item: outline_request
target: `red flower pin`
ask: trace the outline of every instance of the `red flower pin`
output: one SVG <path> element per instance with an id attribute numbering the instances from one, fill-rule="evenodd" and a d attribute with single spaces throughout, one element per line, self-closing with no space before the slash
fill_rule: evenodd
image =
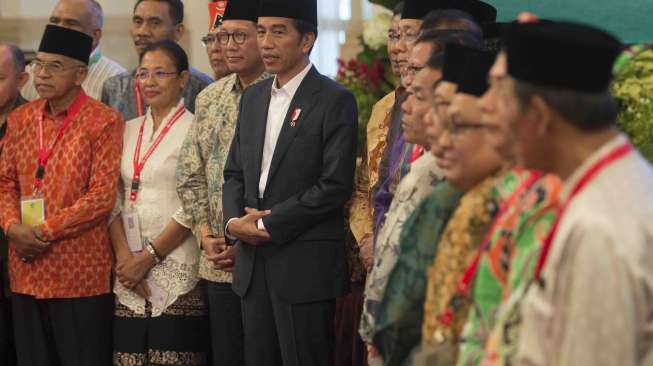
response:
<path id="1" fill-rule="evenodd" d="M 291 118 L 291 127 L 295 127 L 296 125 L 296 123 L 300 116 L 302 110 L 300 108 L 296 108 L 293 112 Z"/>

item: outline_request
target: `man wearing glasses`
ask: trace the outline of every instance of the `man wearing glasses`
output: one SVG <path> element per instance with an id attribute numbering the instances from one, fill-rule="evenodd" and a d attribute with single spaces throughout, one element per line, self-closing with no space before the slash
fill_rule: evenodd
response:
<path id="1" fill-rule="evenodd" d="M 102 92 L 102 88 L 105 81 L 110 78 L 126 71 L 121 65 L 103 55 L 100 50 L 100 41 L 102 37 L 102 31 L 104 20 L 102 7 L 96 0 L 60 0 L 55 7 L 49 19 L 49 24 L 55 25 L 79 31 L 85 33 L 93 38 L 93 51 L 90 58 L 88 69 L 88 74 L 82 85 L 86 93 L 91 97 L 95 99 L 100 100 Z M 30 80 L 22 89 L 22 94 L 26 99 L 30 101 L 38 99 L 39 95 L 33 84 L 33 80 Z"/>
<path id="2" fill-rule="evenodd" d="M 162 40 L 168 40 L 179 41 L 183 35 L 185 30 L 183 22 L 184 6 L 181 0 L 138 0 L 135 4 L 130 32 L 134 42 L 135 49 L 139 54 L 149 45 Z M 135 79 L 136 69 L 115 76 L 107 80 L 104 84 L 102 92 L 102 102 L 112 107 L 121 113 L 124 120 L 128 121 L 145 114 L 147 107 L 140 96 L 140 92 Z M 184 103 L 187 110 L 195 114 L 195 100 L 197 95 L 213 81 L 209 76 L 191 67 L 189 81 L 183 91 Z"/>
<path id="3" fill-rule="evenodd" d="M 81 87 L 88 73 L 89 56 L 92 50 L 92 38 L 81 32 L 48 24 L 32 68 L 35 88 L 42 99 L 21 106 L 9 115 L 3 151 L 0 157 L 0 222 L 9 239 L 9 265 L 18 365 L 110 365 L 112 352 L 111 329 L 113 297 L 109 292 L 113 259 L 106 221 L 115 204 L 124 124 L 117 112 L 87 96 Z"/>
<path id="4" fill-rule="evenodd" d="M 206 49 L 210 64 L 214 74 L 214 80 L 219 80 L 232 73 L 227 66 L 225 53 L 223 48 L 220 43 L 216 41 L 217 39 L 216 33 L 218 32 L 219 28 L 223 21 L 224 12 L 226 7 L 227 1 L 221 0 L 209 3 L 210 24 L 208 34 L 201 39 L 202 43 L 205 48 Z"/>
<path id="5" fill-rule="evenodd" d="M 197 96 L 195 122 L 188 134 L 180 155 L 177 173 L 177 188 L 185 211 L 192 215 L 192 229 L 203 249 L 200 261 L 200 277 L 207 281 L 208 298 L 211 326 L 213 365 L 241 365 L 243 361 L 243 336 L 240 299 L 231 288 L 234 252 L 234 247 L 226 247 L 224 236 L 222 200 L 223 171 L 236 126 L 241 96 L 246 88 L 271 76 L 266 71 L 258 49 L 256 28 L 259 0 L 239 0 L 228 2 L 222 24 L 216 32 L 207 36 L 206 42 L 214 49 L 219 47 L 223 50 L 228 68 L 233 73 L 212 84 Z"/>

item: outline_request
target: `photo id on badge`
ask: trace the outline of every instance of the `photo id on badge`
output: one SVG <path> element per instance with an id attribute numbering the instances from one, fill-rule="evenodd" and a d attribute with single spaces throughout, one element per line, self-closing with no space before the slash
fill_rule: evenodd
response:
<path id="1" fill-rule="evenodd" d="M 45 220 L 45 203 L 42 197 L 35 196 L 33 197 L 26 197 L 21 200 L 21 222 L 22 224 L 34 227 L 39 226 L 43 224 Z"/>
<path id="2" fill-rule="evenodd" d="M 138 213 L 135 208 L 130 209 L 122 213 L 122 217 L 123 225 L 126 237 L 130 251 L 134 253 L 139 252 L 143 250 L 143 246 L 140 226 L 140 222 Z"/>

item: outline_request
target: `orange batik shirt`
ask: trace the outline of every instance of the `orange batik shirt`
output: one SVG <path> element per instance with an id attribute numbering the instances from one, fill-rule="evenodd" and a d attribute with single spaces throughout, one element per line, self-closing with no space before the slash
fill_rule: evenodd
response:
<path id="1" fill-rule="evenodd" d="M 9 272 L 12 292 L 34 296 L 39 299 L 88 297 L 109 293 L 113 258 L 107 223 L 116 199 L 122 146 L 124 123 L 118 113 L 98 101 L 88 98 L 54 149 L 47 165 L 40 194 L 45 202 L 45 221 L 41 228 L 50 246 L 38 257 L 29 263 L 21 262 L 10 239 L 9 246 Z M 28 197 L 33 195 L 39 151 L 39 118 L 43 113 L 44 141 L 46 146 L 50 146 L 70 110 L 53 117 L 45 100 L 41 99 L 18 108 L 9 115 L 4 150 L 0 157 L 0 216 L 3 229 L 7 232 L 10 226 L 21 222 L 20 207 L 21 197 Z"/>

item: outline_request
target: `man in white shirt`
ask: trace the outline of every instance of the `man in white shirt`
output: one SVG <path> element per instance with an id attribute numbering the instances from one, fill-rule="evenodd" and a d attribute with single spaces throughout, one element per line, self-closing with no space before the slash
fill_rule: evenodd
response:
<path id="1" fill-rule="evenodd" d="M 87 95 L 97 100 L 101 98 L 103 84 L 108 79 L 125 71 L 123 67 L 114 61 L 102 55 L 99 44 L 102 36 L 103 20 L 103 11 L 101 6 L 96 0 L 60 0 L 55 7 L 49 19 L 49 24 L 57 25 L 66 28 L 77 30 L 87 34 L 93 38 L 93 51 L 89 63 L 88 75 L 84 81 L 82 86 Z M 32 82 L 32 74 L 29 69 L 30 81 L 23 87 L 22 92 L 23 97 L 30 101 L 37 100 L 39 96 Z"/>
<path id="2" fill-rule="evenodd" d="M 237 244 L 233 289 L 242 299 L 246 365 L 294 366 L 333 365 L 335 299 L 346 292 L 349 281 L 344 242 L 344 206 L 351 196 L 356 156 L 357 112 L 355 99 L 349 91 L 318 72 L 309 62 L 309 55 L 317 35 L 317 0 L 263 0 L 258 20 L 258 45 L 267 71 L 277 77 L 250 86 L 243 94 L 237 128 L 224 172 L 223 207 L 227 238 Z"/>
<path id="3" fill-rule="evenodd" d="M 612 66 L 622 47 L 619 41 L 603 31 L 579 24 L 560 22 L 513 24 L 507 34 L 505 50 L 499 56 L 491 72 L 492 87 L 483 103 L 484 112 L 497 122 L 505 120 L 516 139 L 518 158 L 527 168 L 559 175 L 564 181 L 558 220 L 545 241 L 522 305 L 514 364 L 531 366 L 622 365 L 653 365 L 653 249 L 653 170 L 616 127 L 617 107 L 608 89 L 612 76 Z"/>

